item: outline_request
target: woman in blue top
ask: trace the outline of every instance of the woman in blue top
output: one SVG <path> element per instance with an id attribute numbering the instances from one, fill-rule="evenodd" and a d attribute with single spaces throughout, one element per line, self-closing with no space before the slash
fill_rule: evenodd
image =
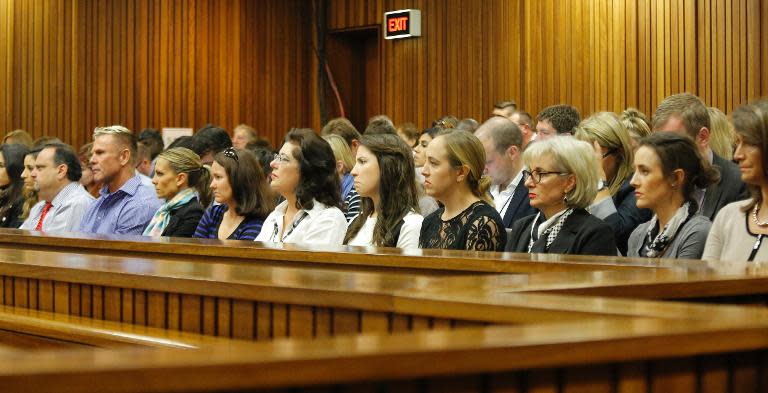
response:
<path id="1" fill-rule="evenodd" d="M 236 149 L 230 147 L 215 156 L 211 169 L 211 187 L 215 200 L 218 204 L 210 207 L 205 213 L 196 229 L 194 237 L 201 238 L 244 240 L 253 240 L 260 232 L 265 218 L 274 208 L 274 201 L 269 195 L 267 183 L 260 165 L 256 157 L 251 151 Z"/>

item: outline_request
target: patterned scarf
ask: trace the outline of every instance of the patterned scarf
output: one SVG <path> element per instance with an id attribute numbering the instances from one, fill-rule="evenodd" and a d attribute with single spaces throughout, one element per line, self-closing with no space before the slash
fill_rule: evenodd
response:
<path id="1" fill-rule="evenodd" d="M 679 208 L 670 220 L 660 232 L 654 238 L 652 234 L 657 225 L 658 219 L 655 214 L 649 222 L 648 232 L 647 230 L 645 244 L 642 250 L 641 255 L 651 258 L 661 257 L 671 241 L 674 239 L 678 231 L 693 213 L 690 210 L 691 204 L 688 201 Z"/>
<path id="2" fill-rule="evenodd" d="M 170 212 L 174 211 L 187 203 L 196 196 L 195 190 L 191 188 L 187 188 L 177 193 L 172 199 L 161 206 L 155 214 L 143 233 L 146 236 L 161 236 L 168 224 L 171 216 Z"/>
<path id="3" fill-rule="evenodd" d="M 569 208 L 562 214 L 560 216 L 554 224 L 545 229 L 541 236 L 547 235 L 547 241 L 545 247 L 545 251 L 549 250 L 550 246 L 557 237 L 564 224 L 568 217 L 572 214 L 574 210 Z M 528 253 L 530 253 L 533 245 L 535 242 L 533 236 L 533 232 L 536 227 L 535 223 L 537 222 L 539 218 L 541 213 L 539 212 L 533 222 L 531 233 L 531 235 L 528 246 Z"/>

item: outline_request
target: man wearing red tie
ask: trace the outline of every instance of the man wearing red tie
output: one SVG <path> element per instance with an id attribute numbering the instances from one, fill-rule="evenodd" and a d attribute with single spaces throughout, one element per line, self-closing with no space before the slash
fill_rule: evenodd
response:
<path id="1" fill-rule="evenodd" d="M 34 180 L 40 201 L 31 210 L 29 216 L 19 229 L 34 230 L 48 232 L 71 232 L 77 230 L 84 212 L 95 199 L 78 183 L 82 173 L 79 159 L 70 146 L 61 144 L 52 144 L 44 147 L 38 155 L 31 176 Z"/>

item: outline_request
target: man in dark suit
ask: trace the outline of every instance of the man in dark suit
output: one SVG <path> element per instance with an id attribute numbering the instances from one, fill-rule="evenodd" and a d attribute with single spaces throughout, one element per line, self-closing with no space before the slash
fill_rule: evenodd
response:
<path id="1" fill-rule="evenodd" d="M 682 93 L 666 97 L 658 106 L 652 120 L 654 132 L 669 131 L 687 135 L 693 139 L 704 159 L 720 170 L 720 180 L 714 185 L 701 191 L 699 201 L 699 213 L 713 220 L 719 210 L 724 206 L 730 203 L 748 198 L 749 194 L 744 183 L 741 181 L 740 172 L 736 164 L 726 160 L 714 153 L 709 145 L 710 135 L 710 119 L 705 103 L 698 97 L 689 93 Z"/>
<path id="2" fill-rule="evenodd" d="M 507 118 L 495 115 L 485 122 L 474 133 L 483 144 L 486 154 L 485 174 L 491 178 L 491 184 L 490 192 L 494 199 L 495 207 L 503 219 L 503 223 L 506 228 L 511 228 L 515 221 L 525 216 L 535 214 L 536 210 L 530 206 L 527 189 L 522 180 L 522 136 L 519 127 Z"/>

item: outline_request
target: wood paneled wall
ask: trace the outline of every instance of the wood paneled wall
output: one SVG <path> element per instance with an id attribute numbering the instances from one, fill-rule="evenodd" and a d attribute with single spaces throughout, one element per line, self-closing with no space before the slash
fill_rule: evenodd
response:
<path id="1" fill-rule="evenodd" d="M 385 42 L 383 48 L 383 112 L 391 115 L 396 122 L 412 121 L 423 127 L 436 118 L 446 114 L 483 119 L 489 115 L 495 101 L 512 98 L 534 115 L 545 106 L 564 102 L 576 105 L 585 115 L 600 110 L 620 111 L 631 105 L 651 114 L 662 97 L 687 90 L 699 95 L 710 105 L 729 111 L 748 100 L 768 95 L 768 3 L 761 0 L 485 0 L 445 1 L 411 0 L 378 0 L 358 1 L 330 0 L 328 29 L 346 29 L 381 23 L 383 11 L 411 8 L 421 9 L 423 37 L 414 39 Z"/>
<path id="2" fill-rule="evenodd" d="M 137 131 L 145 127 L 200 127 L 209 122 L 231 129 L 239 123 L 248 123 L 275 142 L 292 126 L 311 126 L 318 115 L 314 91 L 316 68 L 312 47 L 311 4 L 302 0 L 271 1 L 267 4 L 246 0 L 185 0 L 163 1 L 130 0 L 108 1 L 84 0 L 0 0 L 0 129 L 3 133 L 15 128 L 27 129 L 36 137 L 44 134 L 57 136 L 77 146 L 90 139 L 90 130 L 99 125 L 122 124 Z"/>
<path id="3" fill-rule="evenodd" d="M 650 114 L 663 96 L 686 90 L 700 95 L 708 103 L 728 111 L 753 98 L 768 95 L 768 2 L 757 0 L 328 0 L 328 29 L 337 31 L 381 24 L 384 11 L 415 7 L 422 11 L 422 38 L 381 42 L 381 110 L 398 122 L 411 121 L 422 127 L 444 114 L 485 119 L 497 100 L 513 99 L 534 115 L 545 106 L 568 101 L 587 113 L 635 106 Z M 257 2 L 246 0 L 103 1 L 91 0 L 0 0 L 0 133 L 22 127 L 36 135 L 56 135 L 76 145 L 86 142 L 93 127 L 120 122 L 131 128 L 178 126 L 197 128 L 210 121 L 229 129 L 241 122 L 249 123 L 276 142 L 290 126 L 319 126 L 316 64 L 313 47 L 313 2 L 300 0 Z"/>

